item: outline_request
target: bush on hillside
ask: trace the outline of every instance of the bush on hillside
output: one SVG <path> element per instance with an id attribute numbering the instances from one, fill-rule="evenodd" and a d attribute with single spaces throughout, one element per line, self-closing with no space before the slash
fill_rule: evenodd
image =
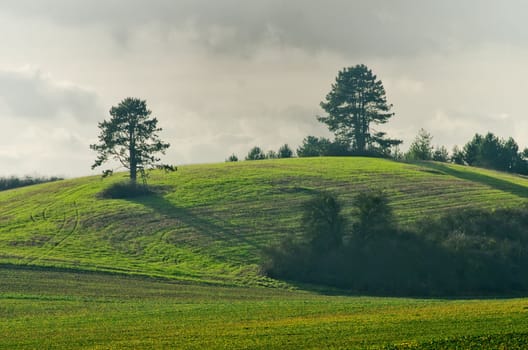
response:
<path id="1" fill-rule="evenodd" d="M 266 159 L 266 155 L 262 149 L 260 147 L 256 146 L 249 150 L 247 157 L 246 155 L 245 160 L 261 160 Z"/>
<path id="2" fill-rule="evenodd" d="M 130 181 L 124 181 L 115 183 L 104 189 L 100 194 L 100 198 L 111 199 L 122 199 L 133 198 L 151 194 L 155 192 L 149 187 L 150 186 L 134 183 Z"/>
<path id="3" fill-rule="evenodd" d="M 332 156 L 346 156 L 354 154 L 350 150 L 349 145 L 344 142 L 338 141 L 331 141 L 327 138 L 322 137 L 320 138 L 313 136 L 307 136 L 297 150 L 297 155 L 300 157 Z"/>
<path id="4" fill-rule="evenodd" d="M 313 206 L 306 206 L 300 236 L 290 235 L 276 246 L 267 249 L 264 271 L 271 277 L 341 288 L 357 293 L 377 295 L 430 296 L 508 295 L 528 292 L 528 280 L 525 275 L 528 270 L 528 207 L 490 211 L 473 209 L 453 211 L 437 218 L 429 218 L 408 229 L 399 228 L 395 223 L 386 198 L 381 191 L 359 193 L 355 200 L 355 216 L 347 227 L 345 217 L 341 219 L 340 208 L 329 204 L 338 200 L 334 197 L 322 200 L 318 196 L 307 203 L 328 203 L 315 211 Z M 343 226 L 338 237 L 344 238 L 338 241 L 329 219 L 338 217 Z"/>
<path id="5" fill-rule="evenodd" d="M 233 153 L 234 154 L 232 154 L 224 161 L 229 162 L 238 162 L 238 160 L 239 160 L 237 155 Z"/>
<path id="6" fill-rule="evenodd" d="M 290 148 L 288 144 L 285 144 L 281 146 L 278 151 L 278 157 L 281 158 L 289 158 L 293 157 L 293 152 L 291 148 Z"/>

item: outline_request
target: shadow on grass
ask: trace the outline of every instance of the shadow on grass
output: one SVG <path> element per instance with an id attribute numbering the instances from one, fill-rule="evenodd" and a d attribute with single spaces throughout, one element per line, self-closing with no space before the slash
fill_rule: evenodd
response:
<path id="1" fill-rule="evenodd" d="M 188 209 L 175 206 L 160 194 L 152 194 L 152 195 L 129 198 L 128 200 L 149 208 L 161 215 L 179 221 L 186 225 L 195 229 L 200 233 L 222 242 L 233 241 L 250 246 L 257 249 L 261 248 L 256 243 L 249 240 L 242 235 L 240 228 L 232 225 L 224 221 L 220 223 L 216 223 L 204 217 L 200 216 Z"/>
<path id="2" fill-rule="evenodd" d="M 520 185 L 501 179 L 491 176 L 470 171 L 461 171 L 444 164 L 431 162 L 422 162 L 418 165 L 432 170 L 439 174 L 446 174 L 461 179 L 479 183 L 501 191 L 507 192 L 524 198 L 528 198 L 528 187 Z"/>
<path id="3" fill-rule="evenodd" d="M 324 284 L 313 284 L 291 280 L 284 280 L 278 279 L 289 284 L 297 289 L 313 293 L 324 296 L 345 297 L 363 297 L 386 298 L 399 298 L 425 300 L 448 300 L 452 301 L 459 300 L 505 300 L 522 298 L 526 298 L 528 294 L 527 292 L 498 293 L 496 294 L 491 293 L 483 294 L 462 294 L 458 295 L 442 294 L 405 293 L 395 293 L 364 291 L 358 291 L 346 289 L 342 289 Z"/>

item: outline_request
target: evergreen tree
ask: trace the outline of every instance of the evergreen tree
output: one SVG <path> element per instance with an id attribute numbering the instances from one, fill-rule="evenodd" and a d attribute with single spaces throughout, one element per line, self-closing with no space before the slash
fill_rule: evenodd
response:
<path id="1" fill-rule="evenodd" d="M 161 160 L 155 155 L 159 153 L 164 154 L 166 149 L 171 145 L 160 140 L 158 134 L 162 129 L 157 126 L 158 120 L 151 116 L 151 111 L 147 108 L 146 101 L 135 98 L 126 98 L 110 110 L 111 120 L 105 120 L 98 125 L 101 131 L 99 138 L 99 143 L 90 145 L 91 149 L 97 152 L 98 156 L 93 164 L 92 169 L 100 166 L 110 159 L 117 160 L 124 168 L 129 169 L 131 184 L 136 184 L 138 171 L 144 179 L 145 170 L 152 167 L 160 167 L 169 170 L 175 170 L 175 167 L 156 164 Z M 112 171 L 105 171 L 104 174 L 110 174 Z"/>
<path id="2" fill-rule="evenodd" d="M 433 157 L 433 147 L 431 144 L 432 140 L 432 136 L 427 131 L 422 128 L 420 129 L 418 134 L 412 143 L 407 153 L 406 158 L 410 160 L 431 160 Z"/>
<path id="3" fill-rule="evenodd" d="M 326 124 L 330 131 L 334 132 L 337 140 L 346 141 L 354 153 L 363 153 L 375 151 L 382 149 L 388 149 L 392 146 L 399 144 L 403 141 L 386 139 L 385 133 L 373 131 L 370 124 L 384 124 L 395 114 L 389 111 L 392 106 L 387 103 L 385 90 L 380 80 L 364 65 L 357 65 L 353 67 L 345 68 L 338 73 L 336 80 L 326 98 L 320 105 L 329 115 L 317 119 Z"/>
<path id="4" fill-rule="evenodd" d="M 449 158 L 449 154 L 445 146 L 437 146 L 434 151 L 432 157 L 432 158 L 434 161 L 443 162 L 448 162 Z"/>
<path id="5" fill-rule="evenodd" d="M 229 156 L 226 160 L 226 162 L 237 162 L 239 160 L 237 155 L 233 153 L 233 154 Z"/>
<path id="6" fill-rule="evenodd" d="M 266 159 L 266 155 L 260 147 L 256 146 L 255 145 L 248 153 L 248 154 L 245 159 L 248 160 L 261 160 Z"/>
<path id="7" fill-rule="evenodd" d="M 464 165 L 464 151 L 460 149 L 456 144 L 453 148 L 451 160 L 453 163 L 461 165 Z"/>
<path id="8" fill-rule="evenodd" d="M 327 155 L 329 149 L 332 142 L 328 139 L 323 137 L 319 138 L 314 136 L 307 136 L 303 141 L 302 145 L 297 149 L 297 153 L 298 157 L 311 157 L 322 156 Z"/>
<path id="9" fill-rule="evenodd" d="M 290 158 L 293 156 L 293 152 L 289 146 L 288 144 L 285 144 L 279 148 L 278 153 L 278 157 L 281 158 Z"/>

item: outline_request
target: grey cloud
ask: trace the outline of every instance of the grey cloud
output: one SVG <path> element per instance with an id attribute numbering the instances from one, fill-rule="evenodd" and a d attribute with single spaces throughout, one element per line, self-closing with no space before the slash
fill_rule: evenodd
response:
<path id="1" fill-rule="evenodd" d="M 43 1 L 19 0 L 15 1 L 7 0 L 2 2 L 0 10 L 9 11 L 25 16 L 29 14 L 45 17 L 65 25 L 104 25 L 112 31 L 118 40 L 127 41 L 134 30 L 143 25 L 154 23 L 161 24 L 164 30 L 187 30 L 194 33 L 194 40 L 211 50 L 226 53 L 249 54 L 261 45 L 268 44 L 290 46 L 313 52 L 329 50 L 349 56 L 399 56 L 441 50 L 458 50 L 467 46 L 493 42 L 519 44 L 528 40 L 528 28 L 522 25 L 528 4 L 520 0 L 498 1 L 488 0 L 448 1 L 390 0 L 356 1 L 336 0 L 321 1 L 283 0 L 254 1 L 232 0 L 213 1 L 207 0 L 155 0 L 146 2 L 141 0 L 97 0 L 88 2 L 79 0 L 53 0 Z"/>
<path id="2" fill-rule="evenodd" d="M 47 77 L 42 75 L 39 71 L 0 71 L 0 101 L 8 110 L 13 116 L 37 119 L 59 118 L 63 117 L 72 118 L 82 122 L 87 121 L 92 122 L 99 119 L 101 115 L 104 115 L 100 106 L 98 96 L 94 93 L 75 86 L 60 84 Z"/>

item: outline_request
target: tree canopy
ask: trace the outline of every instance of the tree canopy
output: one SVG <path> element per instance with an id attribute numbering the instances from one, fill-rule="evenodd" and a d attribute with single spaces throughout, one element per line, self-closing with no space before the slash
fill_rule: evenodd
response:
<path id="1" fill-rule="evenodd" d="M 528 166 L 524 152 L 520 152 L 518 145 L 512 137 L 505 140 L 496 136 L 489 131 L 486 135 L 475 134 L 472 140 L 467 143 L 463 149 L 463 159 L 466 164 L 499 170 L 524 174 L 528 173 Z"/>
<path id="2" fill-rule="evenodd" d="M 254 147 L 250 149 L 250 150 L 245 158 L 247 160 L 261 160 L 266 159 L 266 155 L 262 149 L 258 146 L 254 146 Z"/>
<path id="3" fill-rule="evenodd" d="M 410 160 L 431 160 L 433 157 L 433 150 L 432 141 L 433 137 L 427 131 L 422 128 L 411 144 L 407 153 L 406 158 Z"/>
<path id="4" fill-rule="evenodd" d="M 293 157 L 293 152 L 291 148 L 290 148 L 288 144 L 283 144 L 279 149 L 277 154 L 279 158 L 289 158 Z"/>
<path id="5" fill-rule="evenodd" d="M 337 140 L 347 142 L 354 153 L 362 153 L 384 151 L 403 142 L 385 138 L 385 133 L 373 130 L 370 124 L 384 124 L 395 114 L 391 112 L 392 105 L 387 104 L 386 93 L 382 83 L 366 65 L 357 65 L 339 71 L 336 80 L 326 98 L 320 105 L 329 114 L 325 116 L 319 116 L 318 120 L 326 124 L 330 131 L 334 132 Z"/>
<path id="6" fill-rule="evenodd" d="M 145 100 L 129 97 L 110 109 L 111 119 L 98 123 L 100 130 L 99 143 L 90 145 L 90 148 L 99 154 L 91 168 L 93 169 L 112 159 L 118 161 L 123 167 L 130 170 L 130 179 L 132 183 L 136 184 L 138 171 L 144 178 L 144 171 L 152 167 L 162 167 L 166 169 L 176 169 L 170 166 L 157 164 L 161 159 L 157 157 L 158 153 L 164 154 L 166 149 L 171 145 L 160 140 L 158 134 L 162 129 L 157 126 L 158 120 L 151 116 L 151 112 L 147 107 Z"/>

